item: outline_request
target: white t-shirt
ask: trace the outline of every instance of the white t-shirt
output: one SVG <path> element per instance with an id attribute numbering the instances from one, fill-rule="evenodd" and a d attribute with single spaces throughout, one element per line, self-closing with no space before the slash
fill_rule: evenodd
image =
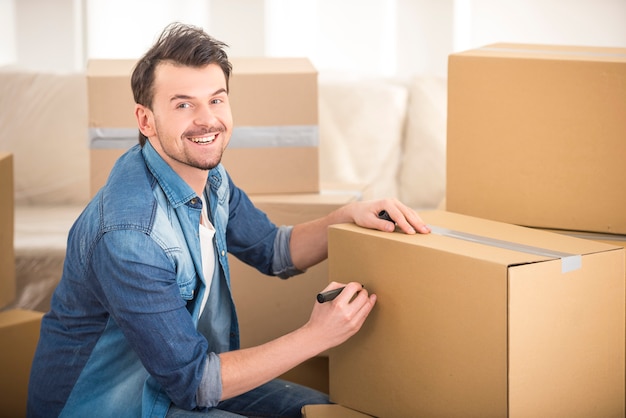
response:
<path id="1" fill-rule="evenodd" d="M 205 307 L 209 294 L 215 266 L 215 255 L 213 243 L 213 238 L 215 234 L 215 230 L 208 218 L 207 209 L 207 205 L 204 196 L 202 196 L 203 207 L 201 217 L 201 221 L 199 229 L 201 253 L 202 265 L 203 272 L 206 282 L 206 290 L 204 294 L 201 306 L 200 315 L 201 315 Z"/>

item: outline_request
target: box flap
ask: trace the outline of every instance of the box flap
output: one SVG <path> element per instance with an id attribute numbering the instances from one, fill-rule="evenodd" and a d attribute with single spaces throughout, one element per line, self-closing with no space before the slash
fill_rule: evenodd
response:
<path id="1" fill-rule="evenodd" d="M 554 59 L 576 61 L 576 60 L 626 63 L 626 48 L 597 47 L 562 45 L 526 44 L 508 43 L 494 43 L 474 49 L 453 54 L 450 56 L 468 56 L 497 57 L 501 58 L 506 57 L 518 59 L 545 59 L 556 60 Z"/>
<path id="2" fill-rule="evenodd" d="M 420 216 L 433 229 L 433 233 L 426 235 L 407 235 L 399 231 L 392 234 L 367 229 L 352 225 L 334 226 L 341 228 L 352 229 L 368 235 L 375 235 L 412 245 L 418 245 L 452 253 L 470 255 L 474 258 L 508 266 L 552 260 L 559 258 L 564 260 L 564 270 L 575 268 L 577 260 L 568 257 L 576 258 L 577 256 L 618 249 L 620 248 L 603 243 L 576 238 L 525 227 L 438 210 L 420 212 Z"/>

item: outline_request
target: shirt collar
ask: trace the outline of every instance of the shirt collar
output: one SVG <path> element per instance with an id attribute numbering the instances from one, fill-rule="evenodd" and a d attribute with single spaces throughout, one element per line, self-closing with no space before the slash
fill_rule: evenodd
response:
<path id="1" fill-rule="evenodd" d="M 178 207 L 197 197 L 196 193 L 192 189 L 167 163 L 152 146 L 147 140 L 142 149 L 142 153 L 147 166 L 150 171 L 157 181 L 173 207 Z"/>

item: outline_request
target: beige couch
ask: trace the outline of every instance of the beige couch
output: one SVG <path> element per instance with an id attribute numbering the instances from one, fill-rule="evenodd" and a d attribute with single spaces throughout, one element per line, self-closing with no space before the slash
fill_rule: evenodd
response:
<path id="1" fill-rule="evenodd" d="M 89 199 L 89 154 L 87 134 L 87 112 L 86 79 L 84 74 L 53 74 L 31 73 L 5 67 L 0 72 L 0 150 L 14 154 L 15 198 L 15 236 L 17 296 L 11 307 L 47 311 L 51 294 L 61 275 L 67 234 L 71 225 Z M 319 73 L 320 185 L 322 190 L 357 189 L 362 191 L 363 198 L 397 197 L 415 209 L 427 209 L 437 207 L 444 197 L 445 171 L 446 79 L 431 77 L 416 77 L 410 80 L 398 80 Z"/>

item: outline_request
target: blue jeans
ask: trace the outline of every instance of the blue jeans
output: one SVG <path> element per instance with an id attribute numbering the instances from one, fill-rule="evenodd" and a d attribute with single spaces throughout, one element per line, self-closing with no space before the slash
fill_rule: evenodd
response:
<path id="1" fill-rule="evenodd" d="M 304 405 L 321 404 L 326 404 L 330 403 L 328 395 L 307 387 L 279 379 L 275 379 L 259 387 L 234 398 L 220 402 L 217 407 L 204 412 L 198 411 L 187 411 L 171 406 L 167 418 L 226 418 L 244 417 L 283 418 L 301 418 L 301 410 Z"/>

